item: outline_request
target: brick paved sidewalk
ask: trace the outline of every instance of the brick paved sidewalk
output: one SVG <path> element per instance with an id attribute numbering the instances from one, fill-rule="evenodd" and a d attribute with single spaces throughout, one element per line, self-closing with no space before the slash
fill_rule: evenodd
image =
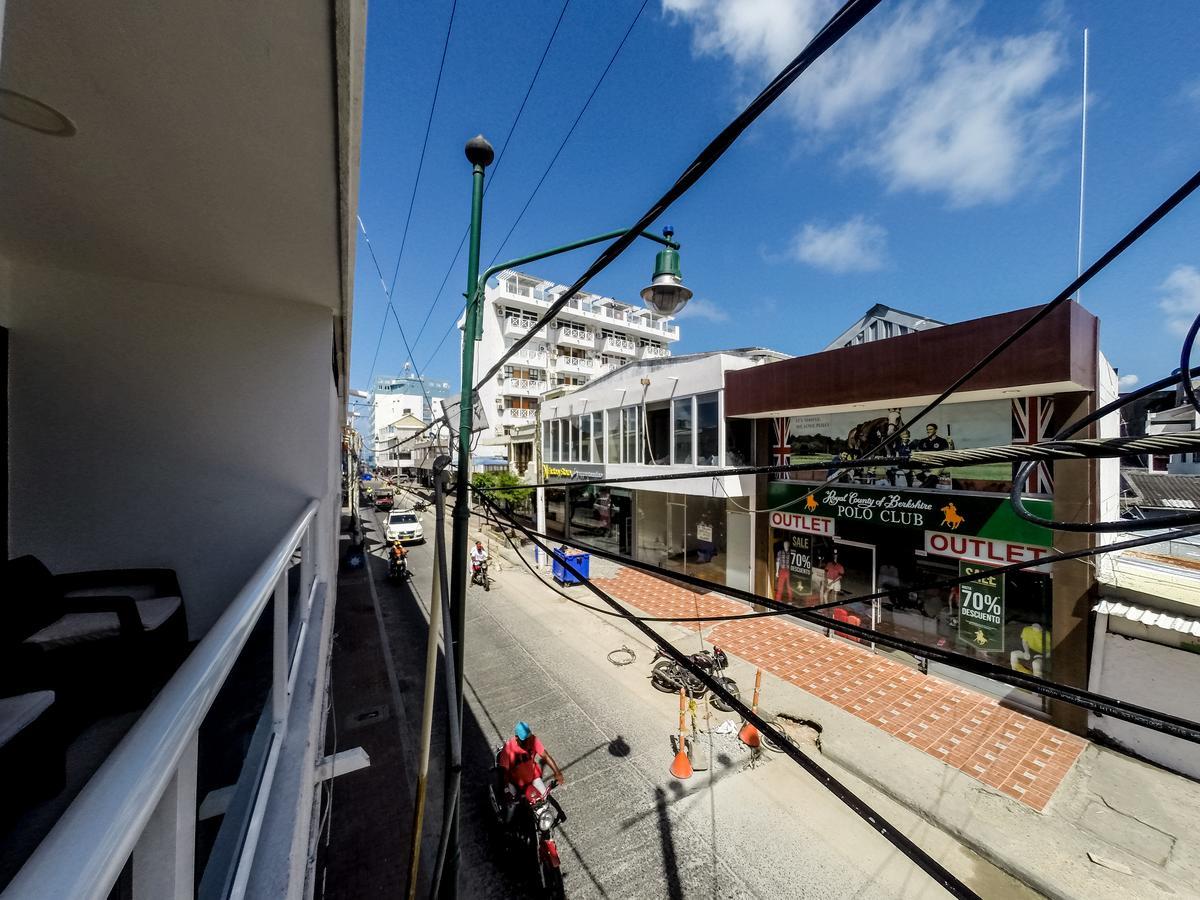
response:
<path id="1" fill-rule="evenodd" d="M 711 641 L 729 652 L 858 717 L 906 743 L 1038 811 L 1042 811 L 1087 744 L 1083 739 L 1030 717 L 1000 706 L 995 699 L 871 653 L 867 648 L 844 642 L 777 617 L 721 623 L 710 634 Z M 611 579 L 596 579 L 596 585 L 651 616 L 744 613 L 746 605 L 715 594 L 700 594 L 625 567 Z M 684 627 L 698 629 L 697 623 L 680 623 Z"/>

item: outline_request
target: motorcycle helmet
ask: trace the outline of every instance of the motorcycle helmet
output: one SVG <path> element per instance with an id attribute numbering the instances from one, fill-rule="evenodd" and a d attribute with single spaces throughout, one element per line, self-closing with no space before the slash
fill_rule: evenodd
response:
<path id="1" fill-rule="evenodd" d="M 514 729 L 514 733 L 519 741 L 526 741 L 532 733 L 532 730 L 528 723 L 519 720 Z"/>

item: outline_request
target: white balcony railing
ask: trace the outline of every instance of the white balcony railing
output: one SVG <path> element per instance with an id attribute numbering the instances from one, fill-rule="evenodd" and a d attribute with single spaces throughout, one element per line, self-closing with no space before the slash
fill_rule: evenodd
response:
<path id="1" fill-rule="evenodd" d="M 518 396 L 539 396 L 548 389 L 548 382 L 536 379 L 512 377 L 503 377 L 501 381 L 501 391 L 503 395 Z"/>
<path id="2" fill-rule="evenodd" d="M 585 349 L 593 349 L 595 344 L 595 333 L 589 330 L 573 328 L 568 326 L 560 326 L 557 330 L 557 342 L 561 345 L 566 345 L 578 347 Z"/>
<path id="3" fill-rule="evenodd" d="M 547 352 L 544 348 L 540 349 L 531 349 L 527 347 L 519 351 L 512 356 L 512 360 L 516 362 L 524 362 L 533 364 L 537 367 L 544 367 L 547 361 Z"/>
<path id="4" fill-rule="evenodd" d="M 537 319 L 532 317 L 516 316 L 507 316 L 504 321 L 503 330 L 503 334 L 507 337 L 519 337 L 524 335 L 531 331 L 536 324 Z"/>
<path id="5" fill-rule="evenodd" d="M 669 357 L 671 352 L 665 348 L 645 345 L 639 349 L 639 359 L 653 359 Z"/>
<path id="6" fill-rule="evenodd" d="M 585 373 L 590 373 L 594 371 L 596 367 L 596 361 L 592 358 L 564 356 L 555 356 L 555 367 L 560 370 L 565 371 Z"/>
<path id="7" fill-rule="evenodd" d="M 320 595 L 323 615 L 329 579 L 317 545 L 333 538 L 322 531 L 330 518 L 319 514 L 320 504 L 313 499 L 61 817 L 5 890 L 5 897 L 106 898 L 132 855 L 133 899 L 193 896 L 198 732 L 203 721 L 269 601 L 273 609 L 273 684 L 265 715 L 270 719 L 270 749 L 256 779 L 253 803 L 230 878 L 227 897 L 244 897 L 281 754 L 286 752 L 285 738 L 304 647 L 312 642 L 308 621 Z M 298 638 L 289 660 L 288 621 L 288 571 L 297 546 L 301 546 Z M 311 796 L 317 773 L 311 768 L 302 775 Z"/>
<path id="8" fill-rule="evenodd" d="M 506 408 L 501 411 L 500 418 L 502 424 L 517 425 L 530 424 L 534 421 L 536 414 L 536 409 L 516 408 Z"/>
<path id="9" fill-rule="evenodd" d="M 602 353 L 614 354 L 633 357 L 637 354 L 637 345 L 632 341 L 622 338 L 609 336 L 602 338 L 600 349 Z"/>

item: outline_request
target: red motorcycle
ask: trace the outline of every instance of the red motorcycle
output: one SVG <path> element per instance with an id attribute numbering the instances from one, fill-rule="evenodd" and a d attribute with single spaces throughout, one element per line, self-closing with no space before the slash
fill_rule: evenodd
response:
<path id="1" fill-rule="evenodd" d="M 550 900 L 561 900 L 565 895 L 558 850 L 552 835 L 554 828 L 567 820 L 566 814 L 550 792 L 558 785 L 554 778 L 543 782 L 541 767 L 536 761 L 530 759 L 515 765 L 502 789 L 499 765 L 500 748 L 496 752 L 492 786 L 488 791 L 489 801 L 497 824 L 503 831 L 506 838 L 530 864 L 536 864 L 542 895 Z"/>

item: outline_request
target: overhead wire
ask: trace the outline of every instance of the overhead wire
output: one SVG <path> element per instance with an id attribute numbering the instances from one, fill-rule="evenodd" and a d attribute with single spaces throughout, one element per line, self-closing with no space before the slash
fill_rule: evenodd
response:
<path id="1" fill-rule="evenodd" d="M 807 755 L 768 722 L 747 706 L 724 685 L 694 663 L 691 658 L 674 647 L 669 641 L 631 613 L 620 603 L 585 577 L 569 562 L 564 561 L 565 568 L 599 599 L 636 627 L 666 655 L 684 668 L 746 720 L 752 723 L 790 758 L 879 834 L 887 840 L 953 896 L 960 898 L 978 898 L 978 895 Z M 537 539 L 530 539 L 546 553 L 550 550 Z M 529 536 L 528 530 L 514 521 L 515 526 Z"/>
<path id="2" fill-rule="evenodd" d="M 375 266 L 387 299 L 387 310 L 392 308 L 394 287 L 406 244 L 407 235 L 421 176 L 434 114 L 439 96 L 447 53 L 455 17 L 458 0 L 452 0 L 450 14 L 443 43 L 436 80 L 412 191 L 395 270 L 390 288 L 384 281 L 381 269 L 376 259 Z M 367 390 L 371 389 L 374 373 L 386 328 L 387 317 L 386 310 L 381 322 L 380 332 L 368 379 Z M 365 237 L 366 233 L 360 216 L 359 223 Z M 417 362 L 412 359 L 410 354 L 410 358 L 415 368 Z M 372 248 L 371 253 L 373 260 L 375 256 Z"/>
<path id="3" fill-rule="evenodd" d="M 522 116 L 569 5 L 571 0 L 564 0 L 556 21 L 508 132 L 498 149 L 495 161 L 491 167 L 491 176 L 484 189 L 485 196 L 496 176 L 512 137 Z M 464 230 L 462 238 L 414 340 L 414 344 L 418 344 L 433 311 L 441 297 L 466 242 L 470 230 L 469 225 Z M 426 364 L 426 368 L 436 355 L 436 349 Z M 439 350 L 444 340 L 444 336 L 437 346 Z"/>
<path id="4" fill-rule="evenodd" d="M 474 386 L 476 390 L 490 381 L 509 359 L 529 342 L 539 330 L 549 323 L 590 280 L 614 261 L 668 208 L 694 185 L 724 154 L 737 139 L 800 75 L 877 6 L 880 0 L 848 0 L 800 53 L 772 80 L 754 100 L 706 146 L 669 189 L 621 236 L 608 245 L 582 275 L 554 302 L 528 333 L 518 338 Z"/>
<path id="5" fill-rule="evenodd" d="M 717 587 L 723 595 L 778 610 L 783 614 L 847 635 L 909 653 L 1099 713 L 1194 743 L 1200 743 L 1200 723 L 1079 688 L 1061 684 L 937 647 L 922 644 L 888 633 L 819 615 L 816 611 L 835 605 L 845 605 L 841 601 L 812 607 L 795 607 L 735 588 L 716 586 L 702 579 L 631 558 L 617 556 L 603 550 L 572 542 L 603 557 L 614 558 L 623 564 L 666 578 L 710 588 Z M 613 607 L 623 610 L 626 618 L 646 632 L 650 628 L 609 598 L 564 558 L 559 562 L 565 569 Z M 504 514 L 509 522 L 545 552 L 550 552 L 540 539 L 548 536 L 537 534 L 510 515 Z M 1178 531 L 1177 537 L 1200 533 L 1200 526 Z M 1162 536 L 1134 539 L 1146 544 Z M 998 573 L 1013 567 L 999 567 L 988 574 Z M 489 499 L 488 504 L 498 512 L 503 512 Z M 1087 553 L 1098 552 L 1089 547 Z M 1121 542 L 1127 546 L 1136 542 Z"/>
<path id="6" fill-rule="evenodd" d="M 648 5 L 649 0 L 644 0 L 627 28 L 605 67 L 549 162 L 504 238 L 497 248 L 488 267 L 493 266 L 538 193 L 608 75 L 620 53 Z"/>

